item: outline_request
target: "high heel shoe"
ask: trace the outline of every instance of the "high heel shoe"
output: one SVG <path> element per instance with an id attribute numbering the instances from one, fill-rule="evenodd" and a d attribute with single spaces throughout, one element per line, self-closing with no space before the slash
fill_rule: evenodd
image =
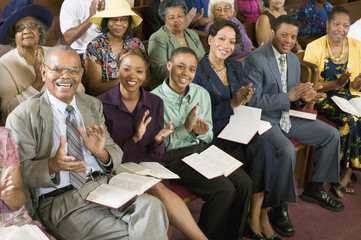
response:
<path id="1" fill-rule="evenodd" d="M 248 222 L 245 227 L 245 236 L 248 238 L 256 240 L 266 240 L 262 234 L 258 234 L 254 232 L 253 231 L 249 225 L 248 226 Z"/>
<path id="2" fill-rule="evenodd" d="M 265 240 L 283 240 L 275 234 L 274 234 L 270 237 L 269 238 L 266 234 L 262 232 L 262 234 Z"/>

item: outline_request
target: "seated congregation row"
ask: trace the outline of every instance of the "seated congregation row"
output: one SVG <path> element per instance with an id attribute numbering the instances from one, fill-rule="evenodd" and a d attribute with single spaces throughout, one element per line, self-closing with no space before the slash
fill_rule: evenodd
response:
<path id="1" fill-rule="evenodd" d="M 203 56 L 185 47 L 173 49 L 165 66 L 166 72 L 165 79 L 151 94 L 142 88 L 150 62 L 142 51 L 137 48 L 125 48 L 119 58 L 115 57 L 117 80 L 105 93 L 98 96 L 103 104 L 104 121 L 101 103 L 89 96 L 75 92 L 78 88 L 83 71 L 77 54 L 71 48 L 59 46 L 49 50 L 43 62 L 38 53 L 39 76 L 45 83 L 47 90 L 20 104 L 8 117 L 5 125 L 11 129 L 19 150 L 20 166 L 26 185 L 33 194 L 26 205 L 32 216 L 37 215 L 50 232 L 61 239 L 85 239 L 90 236 L 97 238 L 97 234 L 118 238 L 129 235 L 131 239 L 166 239 L 168 221 L 191 239 L 237 239 L 243 235 L 243 227 L 248 223 L 251 237 L 257 239 L 278 239 L 268 221 L 267 208 L 272 207 L 271 212 L 274 227 L 281 235 L 290 236 L 295 232 L 287 212 L 287 201 L 296 201 L 293 175 L 296 153 L 288 138 L 295 139 L 313 147 L 315 168 L 312 179 L 301 196 L 303 200 L 317 203 L 326 208 L 335 211 L 342 211 L 344 205 L 326 194 L 322 182 L 335 183 L 335 192 L 341 196 L 342 190 L 339 184 L 339 168 L 340 144 L 343 140 L 337 130 L 319 121 L 312 122 L 288 117 L 289 106 L 302 107 L 307 102 L 316 102 L 325 96 L 316 90 L 344 92 L 360 89 L 358 76 L 351 78 L 350 72 L 359 72 L 356 64 L 351 66 L 351 54 L 359 54 L 359 43 L 345 37 L 340 40 L 336 28 L 331 31 L 334 25 L 345 27 L 350 22 L 349 15 L 341 8 L 336 8 L 329 16 L 329 34 L 316 42 L 314 48 L 321 50 L 316 44 L 323 44 L 324 64 L 334 61 L 339 73 L 330 72 L 322 87 L 299 83 L 300 69 L 298 59 L 289 51 L 295 46 L 299 23 L 291 17 L 285 15 L 275 20 L 271 41 L 250 54 L 242 63 L 228 59 L 241 39 L 238 26 L 228 21 L 216 21 L 209 29 L 209 53 Z M 157 185 L 147 192 L 160 199 L 163 205 L 157 199 L 145 194 L 139 197 L 129 206 L 110 211 L 95 204 L 85 204 L 84 197 L 100 183 L 106 182 L 109 176 L 103 174 L 117 168 L 120 162 L 147 161 L 161 161 L 170 169 L 181 176 L 181 184 L 206 201 L 197 226 L 187 208 L 179 197 L 162 184 Z M 256 136 L 247 146 L 215 138 L 228 122 L 234 107 L 246 104 L 264 109 L 262 118 L 270 122 L 273 128 L 261 136 Z M 246 164 L 243 169 L 239 169 L 229 176 L 208 180 L 183 163 L 180 159 L 195 152 L 200 152 L 207 148 L 212 143 Z M 1 187 L 1 198 L 11 211 L 20 207 L 25 199 L 18 189 L 23 189 L 21 181 L 13 181 L 5 176 L 6 181 Z M 29 18 L 41 16 L 25 16 L 20 14 L 8 22 L 8 27 L 14 24 L 15 37 L 25 35 L 32 36 L 40 28 Z M 71 181 L 73 172 L 88 173 L 100 171 L 100 179 L 78 185 Z M 69 154 L 73 133 L 78 138 L 77 142 L 82 153 L 77 163 L 72 155 L 66 156 L 66 141 Z M 118 16 L 105 15 L 111 12 L 106 9 L 93 17 L 94 21 L 108 18 L 106 27 L 112 31 L 112 18 L 119 17 L 118 22 L 126 21 Z M 327 50 L 331 42 L 336 50 L 340 41 L 347 47 L 342 56 L 336 58 Z M 66 118 L 76 119 L 75 126 L 81 126 L 70 132 Z M 47 12 L 38 6 L 28 4 L 28 12 Z M 20 170 L 10 171 L 6 175 L 16 179 L 21 179 Z M 347 115 L 348 120 L 357 122 L 352 116 Z M 135 23 L 137 17 L 128 12 L 132 18 Z M 349 71 L 345 70 L 349 58 Z M 322 54 L 317 54 L 311 59 L 316 59 Z M 351 156 L 343 156 L 348 162 Z M 344 69 L 338 70 L 341 63 Z M 202 58 L 198 64 L 197 58 Z"/>

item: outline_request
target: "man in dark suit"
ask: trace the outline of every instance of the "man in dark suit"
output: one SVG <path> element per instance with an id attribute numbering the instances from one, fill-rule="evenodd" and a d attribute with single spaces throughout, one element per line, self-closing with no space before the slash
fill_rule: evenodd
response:
<path id="1" fill-rule="evenodd" d="M 285 236 L 293 236 L 295 232 L 288 215 L 287 201 L 296 202 L 296 196 L 293 175 L 296 158 L 296 150 L 289 139 L 295 139 L 306 145 L 312 146 L 314 150 L 313 157 L 314 166 L 312 178 L 301 195 L 301 199 L 308 202 L 316 203 L 325 208 L 334 211 L 342 211 L 344 207 L 342 203 L 330 197 L 323 187 L 323 182 L 339 183 L 339 171 L 340 139 L 338 130 L 318 120 L 313 121 L 289 116 L 289 111 L 291 107 L 299 108 L 304 106 L 306 102 L 314 102 L 325 96 L 316 91 L 320 89 L 309 83 L 304 84 L 300 83 L 300 64 L 298 59 L 291 51 L 297 39 L 298 29 L 298 22 L 291 16 L 283 15 L 276 19 L 273 27 L 271 41 L 258 48 L 243 61 L 243 79 L 245 85 L 252 83 L 255 88 L 254 94 L 248 104 L 262 109 L 262 119 L 271 122 L 272 128 L 263 135 L 274 145 L 279 166 L 279 178 L 281 197 L 281 207 L 271 209 L 271 221 L 278 232 Z"/>
<path id="2" fill-rule="evenodd" d="M 75 92 L 80 83 L 83 71 L 78 54 L 71 48 L 67 46 L 56 46 L 48 52 L 41 67 L 42 78 L 46 85 L 47 90 L 38 94 L 19 105 L 8 117 L 6 126 L 11 129 L 19 150 L 20 166 L 26 187 L 30 190 L 32 197 L 27 199 L 26 206 L 33 216 L 36 212 L 45 226 L 59 239 L 167 239 L 168 218 L 164 208 L 160 201 L 154 197 L 144 194 L 119 209 L 110 209 L 104 206 L 88 202 L 84 200 L 90 192 L 101 184 L 107 183 L 110 177 L 110 173 L 120 165 L 123 154 L 121 150 L 110 137 L 104 126 L 104 120 L 101 102 L 93 97 Z"/>

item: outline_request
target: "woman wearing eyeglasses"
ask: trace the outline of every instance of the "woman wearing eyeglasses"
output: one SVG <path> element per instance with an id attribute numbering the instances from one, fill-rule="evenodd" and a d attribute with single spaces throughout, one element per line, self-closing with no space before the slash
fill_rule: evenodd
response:
<path id="1" fill-rule="evenodd" d="M 228 57 L 231 59 L 240 59 L 247 56 L 251 51 L 252 45 L 252 41 L 248 37 L 245 28 L 242 24 L 237 18 L 233 17 L 234 11 L 234 0 L 210 0 L 208 10 L 208 17 L 213 20 L 206 26 L 205 31 L 208 35 L 210 26 L 216 21 L 221 20 L 227 20 L 231 21 L 236 24 L 240 32 L 241 38 L 239 44 L 235 45 L 233 53 Z"/>
<path id="2" fill-rule="evenodd" d="M 45 41 L 47 33 L 53 21 L 53 15 L 48 9 L 40 5 L 32 4 L 26 0 L 14 0 L 5 6 L 2 12 L 2 19 L 0 19 L 0 44 L 9 44 L 14 48 L 0 58 L 0 83 L 1 113 L 1 120 L 0 125 L 4 126 L 7 115 L 19 104 L 45 88 L 41 77 L 40 66 L 47 51 L 46 47 L 41 46 Z M 84 91 L 83 86 L 79 90 Z"/>

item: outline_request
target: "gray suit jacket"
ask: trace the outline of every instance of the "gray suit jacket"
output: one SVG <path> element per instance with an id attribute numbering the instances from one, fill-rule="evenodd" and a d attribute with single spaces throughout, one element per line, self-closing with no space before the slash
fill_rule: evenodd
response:
<path id="1" fill-rule="evenodd" d="M 288 93 L 282 93 L 282 86 L 281 77 L 278 66 L 272 47 L 271 42 L 268 42 L 254 51 L 249 55 L 246 58 L 242 63 L 243 67 L 243 84 L 246 85 L 252 83 L 255 90 L 254 94 L 247 105 L 263 109 L 262 110 L 262 119 L 270 122 L 274 125 L 278 125 L 280 120 L 282 111 L 288 110 L 292 107 L 299 108 L 303 106 L 300 101 L 290 102 Z M 300 84 L 300 62 L 296 55 L 290 52 L 286 55 L 287 61 L 287 72 L 288 90 Z"/>
<path id="2" fill-rule="evenodd" d="M 25 184 L 31 195 L 31 200 L 27 195 L 26 207 L 32 216 L 36 213 L 36 209 L 38 206 L 38 198 L 39 188 L 43 188 L 56 187 L 60 181 L 58 173 L 55 182 L 52 181 L 49 175 L 48 163 L 53 145 L 53 121 L 52 112 L 48 96 L 46 92 L 41 92 L 21 104 L 11 112 L 6 121 L 6 127 L 10 128 L 18 147 L 20 160 L 20 166 Z M 75 93 L 77 105 L 81 113 L 85 126 L 94 125 L 103 125 L 105 128 L 102 104 L 98 99 L 82 93 Z M 107 131 L 106 148 L 112 159 L 113 163 L 114 170 L 120 165 L 123 153 L 119 146 L 113 142 Z"/>

